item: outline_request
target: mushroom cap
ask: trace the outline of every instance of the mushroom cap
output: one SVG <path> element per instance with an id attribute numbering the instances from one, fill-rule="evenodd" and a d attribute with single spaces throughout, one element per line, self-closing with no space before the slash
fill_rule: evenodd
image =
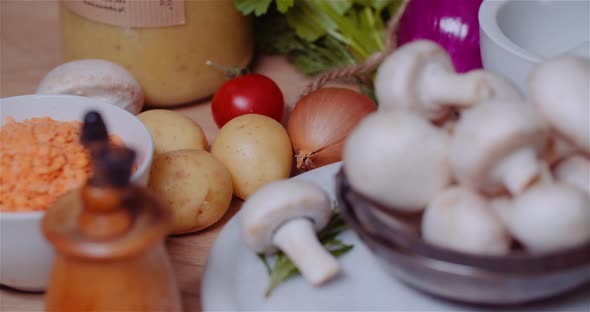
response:
<path id="1" fill-rule="evenodd" d="M 530 250 L 537 252 L 547 252 L 576 246 L 590 240 L 590 197 L 587 193 L 563 183 L 542 183 L 531 188 L 527 191 L 514 198 L 511 208 L 505 212 L 503 217 L 510 232 L 524 245 Z"/>
<path id="2" fill-rule="evenodd" d="M 451 73 L 455 72 L 452 62 L 447 52 L 439 45 L 432 41 L 421 39 L 402 45 L 387 57 L 378 68 L 375 80 L 375 92 L 380 111 L 387 111 L 401 109 L 417 112 L 423 116 L 427 116 L 431 114 L 422 107 L 431 107 L 431 105 L 422 105 L 423 97 L 420 91 L 420 82 L 423 75 L 429 75 L 424 71 L 428 67 L 435 67 L 432 69 L 440 72 Z"/>
<path id="3" fill-rule="evenodd" d="M 374 112 L 363 119 L 351 133 L 344 144 L 343 155 L 343 167 L 352 187 L 358 192 L 392 209 L 407 212 L 417 212 L 423 210 L 432 197 L 439 192 L 447 185 L 451 183 L 452 176 L 448 161 L 448 153 L 450 138 L 446 132 L 434 126 L 417 114 L 405 111 Z"/>
<path id="4" fill-rule="evenodd" d="M 547 60 L 534 67 L 528 79 L 528 95 L 532 102 L 555 131 L 575 145 L 588 155 L 590 154 L 590 60 L 584 58 L 568 55 L 562 55 Z"/>
<path id="5" fill-rule="evenodd" d="M 43 78 L 36 91 L 37 94 L 66 94 L 82 96 L 93 98 L 116 105 L 134 114 L 139 113 L 144 105 L 144 95 L 139 83 L 126 69 L 119 65 L 105 60 L 97 59 L 85 59 L 68 62 L 60 65 L 53 69 Z"/>
<path id="6" fill-rule="evenodd" d="M 280 226 L 289 221 L 298 218 L 307 218 L 313 223 L 316 232 L 326 226 L 330 219 L 332 213 L 331 202 L 327 193 L 319 187 L 310 183 L 292 179 L 271 182 L 258 190 L 245 201 L 241 208 L 239 219 L 243 240 L 251 249 L 258 253 L 275 251 L 272 239 L 275 232 Z"/>
<path id="7" fill-rule="evenodd" d="M 489 174 L 496 164 L 519 148 L 528 146 L 538 151 L 543 147 L 547 138 L 547 129 L 542 119 L 537 113 L 532 106 L 516 99 L 492 99 L 480 103 L 471 109 L 465 111 L 456 126 L 451 145 L 450 162 L 459 183 L 487 192 L 494 193 L 502 189 L 501 181 L 494 181 Z"/>
<path id="8" fill-rule="evenodd" d="M 422 234 L 425 241 L 443 247 L 459 251 L 483 255 L 492 255 L 506 254 L 510 249 L 511 238 L 504 226 L 487 201 L 477 193 L 464 187 L 451 187 L 437 194 L 426 208 L 422 220 Z"/>

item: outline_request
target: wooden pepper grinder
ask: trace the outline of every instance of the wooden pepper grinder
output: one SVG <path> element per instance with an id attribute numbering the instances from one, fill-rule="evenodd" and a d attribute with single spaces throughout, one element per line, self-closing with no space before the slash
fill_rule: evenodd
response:
<path id="1" fill-rule="evenodd" d="M 53 245 L 57 252 L 45 301 L 46 311 L 166 311 L 182 311 L 179 292 L 164 244 L 164 240 L 170 229 L 171 218 L 169 210 L 154 195 L 144 188 L 130 184 L 129 180 L 135 157 L 134 151 L 124 147 L 116 147 L 108 143 L 108 135 L 99 113 L 91 112 L 85 116 L 81 141 L 90 150 L 93 166 L 93 175 L 81 188 L 61 197 L 47 212 L 42 221 L 42 226 L 45 236 Z"/>

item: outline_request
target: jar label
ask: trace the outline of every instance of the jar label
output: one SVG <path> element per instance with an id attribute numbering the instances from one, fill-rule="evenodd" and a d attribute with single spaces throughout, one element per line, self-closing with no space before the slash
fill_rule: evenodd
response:
<path id="1" fill-rule="evenodd" d="M 185 15 L 184 0 L 152 0 L 148 1 L 126 0 L 76 0 L 74 1 L 62 0 L 62 4 L 67 8 L 81 16 L 94 21 L 112 25 L 128 27 L 160 27 L 177 25 L 181 25 L 185 23 Z"/>

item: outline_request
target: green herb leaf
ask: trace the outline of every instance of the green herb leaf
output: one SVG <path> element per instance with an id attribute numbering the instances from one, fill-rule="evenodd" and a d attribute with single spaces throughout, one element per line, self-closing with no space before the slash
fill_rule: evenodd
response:
<path id="1" fill-rule="evenodd" d="M 355 0 L 355 3 L 366 7 L 370 7 L 374 9 L 379 12 L 380 12 L 389 5 L 396 0 Z"/>
<path id="2" fill-rule="evenodd" d="M 339 257 L 344 254 L 353 249 L 353 245 L 343 245 L 340 247 L 335 249 L 331 249 L 330 251 L 333 256 L 338 257 Z"/>
<path id="3" fill-rule="evenodd" d="M 267 260 L 265 255 L 261 254 L 258 255 L 259 258 L 263 263 L 268 274 L 270 275 L 272 274 L 272 270 L 270 265 Z"/>
<path id="4" fill-rule="evenodd" d="M 343 16 L 344 16 L 347 11 L 353 6 L 354 1 L 352 0 L 343 0 L 335 1 L 315 0 L 309 0 L 312 1 L 322 1 L 333 8 L 337 13 Z"/>
<path id="5" fill-rule="evenodd" d="M 277 53 L 287 55 L 290 61 L 305 74 L 314 75 L 340 67 L 361 62 L 373 53 L 384 50 L 384 41 L 385 21 L 399 10 L 402 0 L 240 0 L 235 0 L 235 6 L 244 14 L 252 14 L 256 15 L 254 30 L 256 50 L 265 53 Z"/>
<path id="6" fill-rule="evenodd" d="M 318 233 L 318 237 L 321 242 L 333 241 L 335 237 L 343 231 L 349 227 L 339 213 L 334 213 L 326 227 Z"/>
<path id="7" fill-rule="evenodd" d="M 237 9 L 242 12 L 243 15 L 248 15 L 253 13 L 257 16 L 260 16 L 266 13 L 270 4 L 271 4 L 272 0 L 235 0 L 234 4 Z"/>
<path id="8" fill-rule="evenodd" d="M 313 75 L 347 65 L 355 64 L 357 60 L 349 51 L 345 45 L 330 36 L 326 36 L 313 43 L 305 41 L 304 42 L 305 49 L 296 50 L 289 53 L 289 58 L 299 70 L 308 75 Z"/>
<path id="9" fill-rule="evenodd" d="M 264 255 L 258 255 L 265 266 L 270 278 L 270 283 L 265 293 L 265 297 L 268 297 L 276 287 L 286 280 L 299 274 L 298 270 L 288 257 L 283 252 L 278 252 L 275 256 L 275 261 L 272 267 L 269 264 L 268 258 Z M 323 246 L 334 256 L 338 257 L 353 249 L 352 245 L 346 244 L 335 238 L 340 233 L 346 229 L 346 223 L 337 212 L 335 212 L 328 224 L 323 230 L 318 233 L 318 237 Z"/>
<path id="10" fill-rule="evenodd" d="M 298 36 L 305 40 L 312 42 L 318 39 L 328 33 L 335 31 L 337 25 L 320 10 L 314 9 L 313 2 L 306 0 L 300 0 L 297 6 L 292 8 L 287 14 L 287 20 L 290 26 Z"/>
<path id="11" fill-rule="evenodd" d="M 265 293 L 265 297 L 268 297 L 277 286 L 284 281 L 298 274 L 299 272 L 295 265 L 290 261 L 286 255 L 281 253 L 277 254 L 275 263 L 274 268 L 270 275 L 270 282 L 268 287 Z"/>
<path id="12" fill-rule="evenodd" d="M 402 0 L 393 0 L 387 7 L 387 9 L 389 13 L 390 16 L 394 16 L 397 12 L 401 6 L 402 2 Z"/>
<path id="13" fill-rule="evenodd" d="M 289 10 L 288 9 L 294 5 L 294 0 L 276 0 L 276 3 L 278 11 L 284 14 L 285 13 Z"/>

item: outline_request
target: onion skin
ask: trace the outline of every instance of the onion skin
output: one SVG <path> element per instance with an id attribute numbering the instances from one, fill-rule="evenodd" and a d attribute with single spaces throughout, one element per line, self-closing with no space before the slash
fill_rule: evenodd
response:
<path id="1" fill-rule="evenodd" d="M 447 50 L 453 62 L 456 71 L 460 73 L 483 67 L 481 58 L 480 47 L 478 13 L 482 0 L 412 0 L 408 5 L 400 21 L 397 34 L 398 46 L 419 39 L 429 39 L 439 44 Z"/>
<path id="2" fill-rule="evenodd" d="M 305 171 L 340 161 L 342 157 L 342 149 L 346 138 L 352 130 L 366 115 L 377 110 L 376 104 L 367 97 L 353 90 L 342 88 L 322 88 L 303 97 L 296 105 L 289 116 L 287 130 L 292 143 L 295 154 L 297 169 Z"/>

